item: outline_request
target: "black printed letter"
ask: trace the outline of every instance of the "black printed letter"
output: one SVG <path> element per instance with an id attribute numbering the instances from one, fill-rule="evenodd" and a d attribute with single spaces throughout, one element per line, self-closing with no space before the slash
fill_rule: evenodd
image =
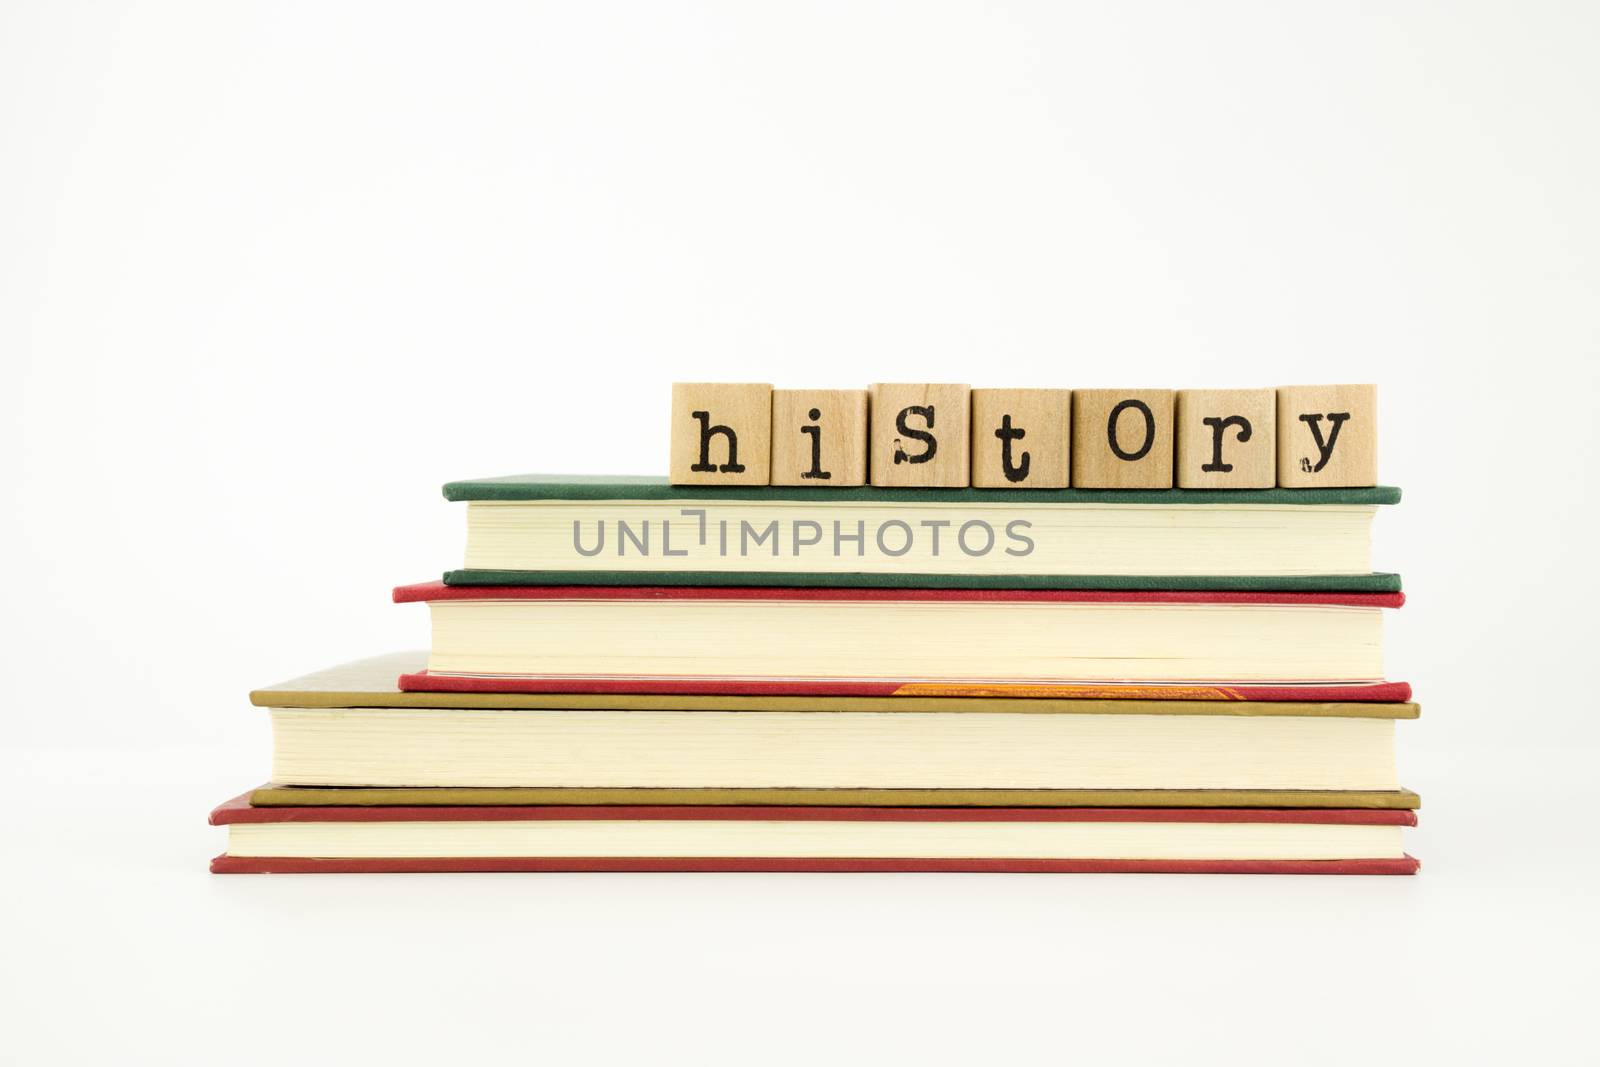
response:
<path id="1" fill-rule="evenodd" d="M 893 454 L 893 464 L 907 463 L 916 464 L 929 462 L 935 455 L 939 444 L 934 436 L 925 430 L 913 429 L 907 425 L 907 416 L 913 414 L 922 416 L 929 430 L 935 426 L 935 409 L 933 405 L 906 407 L 899 412 L 895 423 L 897 431 L 903 436 L 924 442 L 927 446 L 922 453 L 913 456 L 906 453 L 897 437 Z"/>
<path id="2" fill-rule="evenodd" d="M 709 411 L 692 411 L 691 416 L 700 422 L 700 441 L 699 462 L 691 465 L 690 470 L 698 472 L 707 472 L 717 470 L 726 473 L 742 473 L 747 468 L 737 462 L 737 436 L 731 428 L 725 425 L 711 425 Z M 718 467 L 710 462 L 711 439 L 718 434 L 725 435 L 728 447 L 728 462 Z"/>
<path id="3" fill-rule="evenodd" d="M 821 470 L 821 426 L 804 426 L 799 429 L 802 434 L 811 437 L 811 468 L 799 476 L 804 479 L 831 479 L 831 472 Z M 808 413 L 808 418 L 814 422 L 820 419 L 820 410 L 816 408 L 811 408 Z"/>
<path id="4" fill-rule="evenodd" d="M 1211 462 L 1202 465 L 1201 470 L 1205 472 L 1229 472 L 1234 469 L 1232 464 L 1222 462 L 1222 450 L 1225 429 L 1231 426 L 1238 428 L 1237 441 L 1248 442 L 1252 434 L 1252 428 L 1249 420 L 1242 416 L 1235 415 L 1224 418 L 1210 417 L 1201 419 L 1203 424 L 1213 429 L 1213 454 Z"/>
<path id="5" fill-rule="evenodd" d="M 1136 461 L 1142 459 L 1152 448 L 1156 434 L 1155 421 L 1151 410 L 1144 402 L 1134 399 L 1127 399 L 1114 406 L 1109 414 L 1107 426 L 1108 438 L 1111 450 L 1116 457 L 1125 461 Z M 1142 413 L 1145 423 L 1145 436 L 1143 444 L 1134 452 L 1123 451 L 1118 442 L 1118 419 L 1123 412 L 1130 408 Z"/>
<path id="6" fill-rule="evenodd" d="M 1021 452 L 1020 462 L 1014 465 L 1011 448 L 1012 442 L 1025 437 L 1025 430 L 1012 428 L 1010 414 L 1002 416 L 1001 427 L 995 430 L 995 436 L 1000 439 L 1002 446 L 1002 472 L 1007 481 L 1019 482 L 1027 478 L 1031 455 L 1025 451 Z"/>
<path id="7" fill-rule="evenodd" d="M 1320 423 L 1323 416 L 1319 414 L 1301 414 L 1298 419 L 1308 424 L 1319 452 L 1319 457 L 1315 465 L 1309 468 L 1309 472 L 1314 473 L 1322 470 L 1330 458 L 1342 424 L 1352 416 L 1349 412 L 1327 413 L 1331 428 L 1325 442 L 1323 438 Z"/>

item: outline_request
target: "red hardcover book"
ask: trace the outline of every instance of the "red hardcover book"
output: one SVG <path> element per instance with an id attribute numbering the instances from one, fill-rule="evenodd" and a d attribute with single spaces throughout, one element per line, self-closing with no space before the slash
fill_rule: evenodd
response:
<path id="1" fill-rule="evenodd" d="M 1378 610 L 1402 606 L 1404 594 L 1167 591 L 698 587 L 452 586 L 434 582 L 396 588 L 395 602 L 425 602 L 434 607 L 435 645 L 427 670 L 401 675 L 401 690 L 429 692 L 618 693 L 697 693 L 721 695 L 972 696 L 1134 699 L 1393 702 L 1411 699 L 1410 685 L 1381 679 Z M 1310 663 L 1284 658 L 1309 646 L 1326 658 Z M 487 628 L 498 635 L 492 650 L 472 646 Z M 1219 673 L 1229 666 L 1249 668 L 1248 677 Z M 1220 636 L 1234 641 L 1206 660 Z M 1157 632 L 1155 652 L 1138 644 Z"/>
<path id="2" fill-rule="evenodd" d="M 1399 830 L 1417 823 L 1412 811 L 1261 809 L 749 807 L 731 806 L 250 807 L 247 793 L 216 808 L 209 821 L 230 827 L 230 851 L 212 861 L 213 873 L 276 873 L 626 871 L 1389 874 L 1414 874 L 1420 865 L 1399 849 Z M 613 845 L 637 845 L 637 854 L 610 850 Z"/>

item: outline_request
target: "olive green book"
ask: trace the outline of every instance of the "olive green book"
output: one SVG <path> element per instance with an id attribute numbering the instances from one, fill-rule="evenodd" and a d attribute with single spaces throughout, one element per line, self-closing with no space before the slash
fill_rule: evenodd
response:
<path id="1" fill-rule="evenodd" d="M 1148 715 L 1321 718 L 1417 719 L 1421 705 L 1407 701 L 1276 701 L 1229 699 L 1211 696 L 1203 699 L 1095 699 L 1022 696 L 820 696 L 814 695 L 567 692 L 420 691 L 399 689 L 398 678 L 423 671 L 429 653 L 413 650 L 355 660 L 251 691 L 250 702 L 257 707 L 355 710 L 367 708 L 617 710 L 737 712 L 837 712 L 1001 714 Z"/>
<path id="2" fill-rule="evenodd" d="M 420 666 L 425 654 L 416 651 L 357 661 L 252 692 L 252 703 L 273 709 L 275 782 L 251 793 L 259 806 L 665 805 L 1416 808 L 1419 798 L 1392 780 L 1395 721 L 1418 717 L 1417 704 L 949 697 L 839 697 L 744 695 L 401 692 L 394 679 Z M 1309 787 L 1292 785 L 1303 772 Z M 1184 779 L 1168 787 L 1162 775 Z"/>
<path id="3" fill-rule="evenodd" d="M 250 792 L 250 804 L 259 807 L 416 806 L 420 807 L 544 805 L 619 806 L 660 806 L 979 807 L 1251 808 L 1293 808 L 1417 810 L 1421 797 L 1408 790 L 1252 790 L 936 789 L 676 788 L 385 788 L 280 786 L 268 783 Z"/>
<path id="4" fill-rule="evenodd" d="M 449 585 L 613 585 L 970 588 L 1398 592 L 1401 579 L 1371 566 L 1371 525 L 1380 506 L 1399 502 L 1396 488 L 1216 490 L 1041 490 L 674 486 L 651 477 L 525 475 L 451 482 L 443 488 L 446 499 L 467 503 L 468 536 L 464 567 L 445 572 Z"/>

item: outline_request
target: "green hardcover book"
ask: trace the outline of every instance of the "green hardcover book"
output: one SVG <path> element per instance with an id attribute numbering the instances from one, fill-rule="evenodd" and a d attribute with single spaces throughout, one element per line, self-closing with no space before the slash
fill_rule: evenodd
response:
<path id="1" fill-rule="evenodd" d="M 1372 572 L 1371 525 L 1379 506 L 1399 502 L 1397 488 L 1231 490 L 1060 490 L 725 487 L 671 486 L 661 477 L 524 475 L 453 482 L 443 488 L 447 500 L 467 502 L 468 536 L 465 566 L 443 576 L 451 585 L 570 585 L 785 586 L 1398 592 L 1398 575 Z"/>

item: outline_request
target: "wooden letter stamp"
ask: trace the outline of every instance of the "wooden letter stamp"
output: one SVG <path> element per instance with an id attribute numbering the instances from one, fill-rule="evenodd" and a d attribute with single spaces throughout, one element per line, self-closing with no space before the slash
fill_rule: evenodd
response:
<path id="1" fill-rule="evenodd" d="M 1071 397 L 1069 389 L 973 389 L 972 394 L 971 485 L 986 488 L 1062 488 L 1069 484 Z"/>
<path id="2" fill-rule="evenodd" d="M 850 487 L 866 485 L 868 409 L 866 390 L 774 390 L 772 397 L 772 484 L 784 486 Z"/>
<path id="3" fill-rule="evenodd" d="M 1277 485 L 1284 487 L 1369 487 L 1377 484 L 1376 386 L 1368 384 L 1354 385 L 1280 387 L 1277 391 L 1278 437 Z"/>
<path id="4" fill-rule="evenodd" d="M 670 483 L 681 485 L 769 485 L 772 387 L 768 384 L 746 383 L 676 383 L 672 386 Z"/>
<path id="5" fill-rule="evenodd" d="M 1073 391 L 1071 467 L 1074 488 L 1172 488 L 1174 472 L 1175 393 L 1171 390 L 1148 389 L 1142 390 L 1089 389 Z"/>
<path id="6" fill-rule="evenodd" d="M 1212 489 L 1272 488 L 1276 483 L 1276 398 L 1274 389 L 1249 390 L 1179 390 L 1177 396 L 1177 485 L 1182 488 Z"/>
<path id="7" fill-rule="evenodd" d="M 898 487 L 966 487 L 969 483 L 970 442 L 969 438 L 970 388 L 962 384 L 878 384 L 872 385 L 869 392 L 870 458 L 871 485 Z"/>

